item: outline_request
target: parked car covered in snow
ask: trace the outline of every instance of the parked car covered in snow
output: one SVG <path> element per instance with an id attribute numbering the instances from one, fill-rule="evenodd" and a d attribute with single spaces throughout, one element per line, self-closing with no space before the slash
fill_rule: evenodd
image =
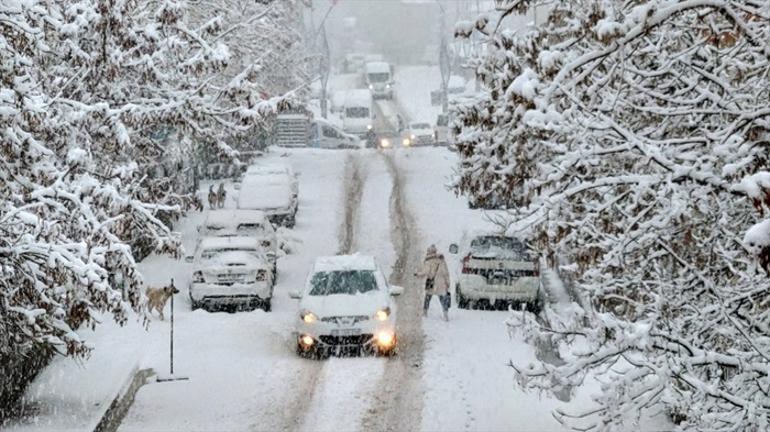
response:
<path id="1" fill-rule="evenodd" d="M 273 225 L 291 228 L 295 225 L 298 202 L 298 192 L 296 182 L 292 180 L 292 177 L 285 174 L 263 175 L 253 175 L 247 174 L 240 187 L 237 208 L 247 210 L 259 210 L 264 212 Z"/>
<path id="2" fill-rule="evenodd" d="M 310 146 L 315 148 L 334 149 L 356 149 L 361 147 L 361 139 L 357 136 L 349 134 L 336 126 L 322 119 L 315 119 L 311 127 Z"/>
<path id="3" fill-rule="evenodd" d="M 260 307 L 270 312 L 274 281 L 272 274 L 272 265 L 263 250 L 259 240 L 254 237 L 209 237 L 202 240 L 194 256 L 185 259 L 194 264 L 189 293 L 193 309 L 204 307 L 211 308 L 226 306 L 234 306 L 240 309 Z"/>
<path id="4" fill-rule="evenodd" d="M 360 255 L 319 257 L 310 272 L 303 289 L 290 292 L 291 297 L 300 300 L 295 332 L 298 354 L 304 356 L 321 356 L 333 353 L 366 352 L 385 355 L 394 353 L 397 341 L 396 324 L 396 305 L 392 298 L 403 293 L 402 287 L 390 286 L 373 257 Z"/>
<path id="5" fill-rule="evenodd" d="M 243 176 L 279 176 L 284 175 L 288 177 L 287 179 L 291 184 L 293 190 L 298 194 L 298 176 L 289 164 L 273 162 L 273 163 L 258 164 L 250 165 Z"/>
<path id="6" fill-rule="evenodd" d="M 523 304 L 531 311 L 539 311 L 540 304 L 541 284 L 538 259 L 536 255 L 532 254 L 527 244 L 517 238 L 497 235 L 480 235 L 473 237 L 462 253 L 462 268 L 455 287 L 458 307 L 463 308 L 479 305 L 493 305 L 500 302 L 506 303 Z M 456 243 L 450 246 L 450 253 L 458 253 L 460 248 Z"/>
<path id="7" fill-rule="evenodd" d="M 258 240 L 272 266 L 274 279 L 277 272 L 276 260 L 277 261 L 278 242 L 275 230 L 263 211 L 238 209 L 221 209 L 208 212 L 205 221 L 198 229 L 201 239 L 212 237 L 253 237 Z"/>
<path id="8" fill-rule="evenodd" d="M 409 124 L 405 134 L 405 138 L 408 139 L 411 146 L 423 146 L 432 145 L 435 143 L 434 138 L 434 132 L 430 124 L 426 122 L 415 122 Z"/>

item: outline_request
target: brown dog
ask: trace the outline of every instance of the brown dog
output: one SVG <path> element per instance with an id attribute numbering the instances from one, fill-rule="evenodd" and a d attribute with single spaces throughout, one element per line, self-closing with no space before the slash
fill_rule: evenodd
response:
<path id="1" fill-rule="evenodd" d="M 146 288 L 147 303 L 147 307 L 150 314 L 151 314 L 153 310 L 157 311 L 161 320 L 164 320 L 164 315 L 163 311 L 166 304 L 173 294 L 179 294 L 179 290 L 175 287 L 173 278 L 170 285 L 158 288 L 150 287 Z"/>

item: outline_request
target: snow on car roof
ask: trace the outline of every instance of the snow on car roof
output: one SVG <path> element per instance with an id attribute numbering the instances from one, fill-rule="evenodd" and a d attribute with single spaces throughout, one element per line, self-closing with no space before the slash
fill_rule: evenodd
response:
<path id="1" fill-rule="evenodd" d="M 385 62 L 370 62 L 366 64 L 366 73 L 390 73 L 390 65 Z"/>
<path id="2" fill-rule="evenodd" d="M 247 168 L 246 174 L 263 173 L 286 174 L 291 173 L 291 168 L 288 164 L 277 163 L 258 164 L 252 165 Z"/>
<path id="3" fill-rule="evenodd" d="M 220 210 L 213 210 L 209 212 L 206 218 L 205 225 L 209 225 L 224 226 L 246 220 L 246 221 L 265 224 L 267 217 L 265 213 L 260 210 L 238 209 L 224 209 Z"/>
<path id="4" fill-rule="evenodd" d="M 327 272 L 331 271 L 348 270 L 369 270 L 373 271 L 377 269 L 375 258 L 368 255 L 356 255 L 345 255 L 318 257 L 316 260 L 314 267 L 315 272 L 323 271 Z"/>
<path id="5" fill-rule="evenodd" d="M 202 240 L 200 246 L 201 250 L 221 249 L 228 248 L 235 248 L 247 250 L 260 250 L 260 241 L 258 238 L 251 236 L 236 236 L 234 237 L 207 237 Z"/>

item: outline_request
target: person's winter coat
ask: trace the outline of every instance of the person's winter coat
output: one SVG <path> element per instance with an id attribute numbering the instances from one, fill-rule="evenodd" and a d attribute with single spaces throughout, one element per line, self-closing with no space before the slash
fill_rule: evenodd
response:
<path id="1" fill-rule="evenodd" d="M 448 292 L 450 285 L 450 279 L 447 265 L 443 255 L 437 254 L 435 250 L 430 250 L 426 255 L 423 265 L 423 269 L 416 274 L 427 279 L 433 279 L 433 290 L 426 289 L 426 294 L 444 295 Z"/>

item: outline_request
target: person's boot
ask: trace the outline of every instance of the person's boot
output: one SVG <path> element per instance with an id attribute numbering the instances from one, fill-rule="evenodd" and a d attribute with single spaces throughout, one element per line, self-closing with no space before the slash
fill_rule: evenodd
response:
<path id="1" fill-rule="evenodd" d="M 447 310 L 443 310 L 443 317 L 444 321 L 449 321 L 448 312 Z"/>

